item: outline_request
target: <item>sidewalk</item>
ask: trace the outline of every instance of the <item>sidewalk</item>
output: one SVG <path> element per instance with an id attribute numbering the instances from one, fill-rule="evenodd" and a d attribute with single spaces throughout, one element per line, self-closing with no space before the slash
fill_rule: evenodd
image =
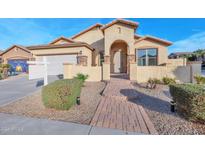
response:
<path id="1" fill-rule="evenodd" d="M 78 124 L 74 123 L 57 121 L 44 119 L 30 118 L 27 117 L 8 114 L 0 113 L 0 134 L 3 135 L 143 135 L 140 133 L 126 132 L 121 130 L 104 128 L 87 125 Z"/>

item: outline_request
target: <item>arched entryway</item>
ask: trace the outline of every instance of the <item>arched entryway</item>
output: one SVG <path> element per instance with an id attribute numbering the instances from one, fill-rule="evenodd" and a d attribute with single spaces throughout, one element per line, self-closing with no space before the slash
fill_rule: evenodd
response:
<path id="1" fill-rule="evenodd" d="M 127 61 L 127 54 L 128 46 L 126 42 L 121 40 L 119 40 L 115 41 L 111 46 L 110 51 L 110 72 L 113 73 L 127 73 L 127 66 L 128 68 Z"/>

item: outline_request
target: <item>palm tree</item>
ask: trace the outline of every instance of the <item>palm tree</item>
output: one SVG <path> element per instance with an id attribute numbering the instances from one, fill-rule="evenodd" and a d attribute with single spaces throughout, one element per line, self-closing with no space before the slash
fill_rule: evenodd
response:
<path id="1" fill-rule="evenodd" d="M 201 60 L 199 59 L 204 60 L 205 54 L 205 49 L 199 49 L 195 51 L 194 50 L 193 55 L 195 55 L 197 59 L 197 60 Z"/>

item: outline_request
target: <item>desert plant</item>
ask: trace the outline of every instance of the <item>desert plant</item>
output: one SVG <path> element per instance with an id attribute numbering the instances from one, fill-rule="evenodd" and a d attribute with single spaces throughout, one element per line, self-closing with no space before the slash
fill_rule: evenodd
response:
<path id="1" fill-rule="evenodd" d="M 196 80 L 197 84 L 205 84 L 205 77 L 199 75 L 195 75 L 194 78 Z"/>
<path id="2" fill-rule="evenodd" d="M 150 78 L 147 83 L 147 88 L 154 89 L 156 88 L 156 85 L 161 83 L 162 82 L 158 79 L 154 78 Z"/>
<path id="3" fill-rule="evenodd" d="M 76 77 L 74 78 L 76 78 L 83 81 L 83 82 L 87 79 L 88 79 L 89 76 L 87 75 L 81 74 L 83 73 L 78 73 Z"/>
<path id="4" fill-rule="evenodd" d="M 165 85 L 175 84 L 176 83 L 175 79 L 167 77 L 163 77 L 163 79 L 162 80 Z"/>
<path id="5" fill-rule="evenodd" d="M 47 85 L 48 86 L 43 87 L 42 92 L 42 100 L 45 106 L 49 108 L 53 108 L 58 109 L 67 110 L 73 105 L 76 103 L 76 99 L 80 96 L 81 89 L 83 82 L 84 81 L 74 78 L 76 79 L 71 79 L 59 80 Z"/>
<path id="6" fill-rule="evenodd" d="M 182 115 L 189 120 L 194 121 L 205 123 L 205 91 L 204 86 L 195 84 L 171 84 L 170 86 L 169 84 L 170 90 L 170 92 L 174 102 L 176 103 L 176 108 L 178 113 Z"/>
<path id="7" fill-rule="evenodd" d="M 3 79 L 8 77 L 8 71 L 10 70 L 11 66 L 8 64 L 0 64 L 0 70 L 1 78 Z"/>

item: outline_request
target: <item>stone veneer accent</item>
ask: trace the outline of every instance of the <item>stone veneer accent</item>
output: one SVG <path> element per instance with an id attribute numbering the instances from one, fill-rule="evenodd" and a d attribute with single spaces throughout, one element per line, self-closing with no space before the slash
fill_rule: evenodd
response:
<path id="1" fill-rule="evenodd" d="M 77 56 L 77 59 L 78 65 L 87 66 L 87 58 L 88 60 L 87 56 L 86 56 L 81 55 Z"/>

